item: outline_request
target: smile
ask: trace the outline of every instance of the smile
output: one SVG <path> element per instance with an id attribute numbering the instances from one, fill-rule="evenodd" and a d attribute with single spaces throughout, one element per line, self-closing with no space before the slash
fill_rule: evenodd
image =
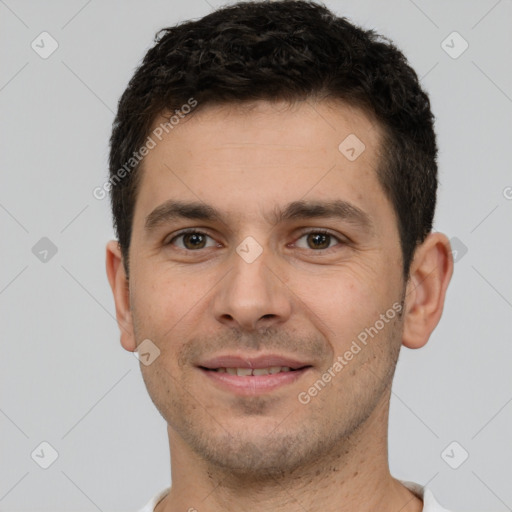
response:
<path id="1" fill-rule="evenodd" d="M 241 396 L 251 396 L 265 394 L 280 389 L 297 381 L 312 368 L 310 365 L 295 369 L 285 366 L 275 366 L 260 368 L 234 367 L 221 367 L 212 369 L 203 367 L 198 367 L 204 376 L 208 378 L 209 382 L 222 391 Z"/>
<path id="2" fill-rule="evenodd" d="M 231 375 L 244 376 L 259 376 L 264 375 L 275 374 L 283 372 L 295 371 L 297 370 L 284 366 L 282 367 L 276 366 L 265 368 L 225 368 L 223 367 L 211 370 L 221 373 L 227 373 Z"/>

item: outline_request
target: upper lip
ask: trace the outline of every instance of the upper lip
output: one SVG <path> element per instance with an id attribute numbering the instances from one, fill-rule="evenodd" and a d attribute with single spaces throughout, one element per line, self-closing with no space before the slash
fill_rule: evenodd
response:
<path id="1" fill-rule="evenodd" d="M 256 356 L 226 355 L 214 357 L 201 362 L 198 366 L 209 369 L 228 368 L 244 368 L 259 369 L 273 367 L 289 367 L 292 369 L 298 369 L 307 366 L 311 366 L 311 364 L 291 357 L 274 354 L 268 354 Z"/>

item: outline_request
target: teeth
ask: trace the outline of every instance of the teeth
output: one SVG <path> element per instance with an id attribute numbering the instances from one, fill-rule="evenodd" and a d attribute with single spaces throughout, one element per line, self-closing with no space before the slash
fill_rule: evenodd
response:
<path id="1" fill-rule="evenodd" d="M 252 374 L 253 375 L 255 376 L 260 375 L 268 375 L 269 373 L 269 369 L 264 368 L 262 369 L 253 369 Z"/>
<path id="2" fill-rule="evenodd" d="M 259 369 L 241 368 L 219 368 L 214 371 L 221 373 L 227 373 L 232 375 L 243 376 L 259 376 L 272 374 L 276 374 L 282 372 L 287 372 L 292 371 L 290 367 L 281 367 L 273 366 L 275 367 L 263 368 Z"/>

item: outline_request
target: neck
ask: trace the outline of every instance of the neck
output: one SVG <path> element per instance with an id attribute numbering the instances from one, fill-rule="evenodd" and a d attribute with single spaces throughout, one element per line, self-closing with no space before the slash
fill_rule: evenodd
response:
<path id="1" fill-rule="evenodd" d="M 156 512 L 176 512 L 180 510 L 196 510 L 200 512 L 228 512 L 242 510 L 288 512 L 300 509 L 309 511 L 366 512 L 377 510 L 384 512 L 421 512 L 424 503 L 390 474 L 388 464 L 387 436 L 389 405 L 388 393 L 366 421 L 348 437 L 342 439 L 319 460 L 307 461 L 295 471 L 277 476 L 241 475 L 235 471 L 210 465 L 197 454 L 193 452 L 177 433 L 168 426 L 169 440 L 172 456 L 171 470 L 172 480 L 171 492 L 157 505 Z"/>

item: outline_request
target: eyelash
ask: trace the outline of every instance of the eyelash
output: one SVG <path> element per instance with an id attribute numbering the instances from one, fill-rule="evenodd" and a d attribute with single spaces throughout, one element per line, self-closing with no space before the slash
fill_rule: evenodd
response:
<path id="1" fill-rule="evenodd" d="M 347 240 L 343 240 L 329 231 L 319 228 L 314 229 L 310 229 L 305 231 L 302 231 L 297 239 L 298 240 L 310 234 L 319 234 L 326 235 L 338 241 L 337 245 L 324 249 L 305 249 L 314 252 L 329 252 L 334 249 L 339 245 L 346 245 L 350 242 Z M 182 231 L 177 234 L 171 238 L 168 242 L 164 243 L 164 245 L 172 245 L 175 240 L 188 234 L 198 234 L 206 236 L 213 239 L 209 234 L 198 230 L 194 228 L 190 228 Z M 202 249 L 197 249 L 196 251 L 188 249 L 184 249 L 180 247 L 179 249 L 189 252 L 198 252 Z"/>

